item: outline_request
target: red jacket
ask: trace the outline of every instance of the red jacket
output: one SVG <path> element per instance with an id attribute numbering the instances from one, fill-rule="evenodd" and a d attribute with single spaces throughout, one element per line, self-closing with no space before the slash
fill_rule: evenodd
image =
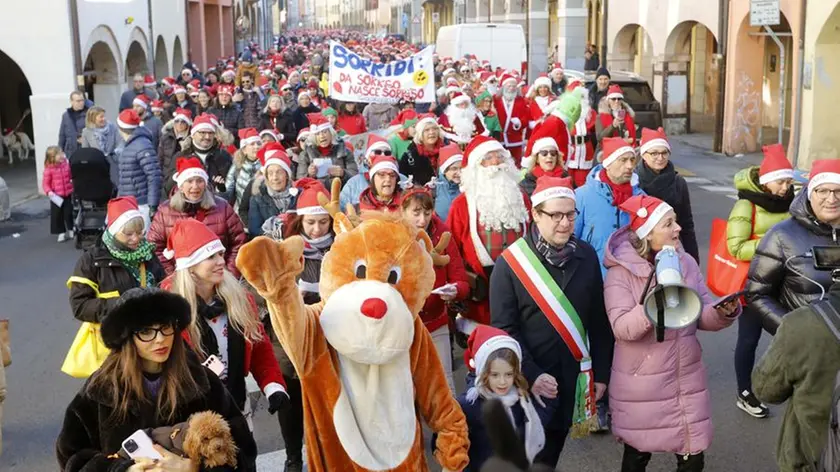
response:
<path id="1" fill-rule="evenodd" d="M 434 288 L 438 288 L 449 283 L 457 284 L 457 291 L 456 300 L 463 300 L 468 297 L 470 290 L 468 279 L 462 258 L 455 242 L 451 242 L 444 253 L 450 257 L 448 265 L 441 267 L 435 267 L 435 279 Z M 433 332 L 448 323 L 448 319 L 446 303 L 436 294 L 430 294 L 420 314 L 421 319 L 429 332 Z M 433 245 L 437 245 L 443 233 L 448 232 L 449 228 L 437 215 L 433 215 L 430 223 L 427 229 Z"/>
<path id="2" fill-rule="evenodd" d="M 65 158 L 63 161 L 54 165 L 45 166 L 42 181 L 42 187 L 45 194 L 52 192 L 63 198 L 70 196 L 73 191 L 73 186 L 71 177 L 69 161 Z"/>
<path id="3" fill-rule="evenodd" d="M 200 211 L 193 217 L 202 222 L 218 236 L 226 249 L 225 258 L 227 269 L 239 278 L 240 274 L 235 264 L 237 254 L 240 248 L 246 241 L 246 236 L 242 222 L 229 203 L 218 196 L 214 196 L 216 206 L 206 211 Z M 170 200 L 161 204 L 154 216 L 147 237 L 156 247 L 155 252 L 164 267 L 167 274 L 171 274 L 175 269 L 175 262 L 164 257 L 163 252 L 167 245 L 167 241 L 176 221 L 192 217 L 186 213 L 180 212 L 170 207 Z"/>
<path id="4" fill-rule="evenodd" d="M 279 385 L 285 393 L 286 384 L 278 362 L 274 354 L 272 344 L 261 322 L 258 327 L 263 340 L 254 343 L 246 340 L 244 358 L 244 374 L 246 378 L 251 372 L 266 397 L 281 389 L 270 384 Z M 169 276 L 161 282 L 160 289 L 171 291 L 173 277 Z M 247 294 L 255 317 L 258 312 L 258 308 L 251 294 Z M 188 331 L 184 330 L 181 335 L 188 344 L 192 345 Z"/>
<path id="5" fill-rule="evenodd" d="M 373 195 L 371 187 L 367 187 L 360 195 L 359 202 L 359 211 L 372 211 L 395 212 L 400 212 L 400 195 L 398 190 L 389 203 L 383 203 Z"/>
<path id="6" fill-rule="evenodd" d="M 338 128 L 343 131 L 348 135 L 355 135 L 367 132 L 367 129 L 364 117 L 360 114 L 354 114 L 350 115 L 346 114 L 339 114 L 337 124 Z"/>
<path id="7" fill-rule="evenodd" d="M 489 281 L 485 275 L 484 269 L 477 253 L 470 234 L 470 220 L 466 194 L 462 193 L 452 203 L 446 224 L 450 229 L 452 238 L 449 247 L 458 250 L 463 257 L 465 269 L 475 274 L 482 279 L 489 285 Z M 490 324 L 490 316 L 489 299 L 482 302 L 469 302 L 469 311 L 466 317 L 483 324 Z M 531 203 L 526 194 L 522 193 L 524 201 L 529 214 L 531 210 Z"/>
<path id="8" fill-rule="evenodd" d="M 502 129 L 502 143 L 507 147 L 518 146 L 524 144 L 526 132 L 530 126 L 531 116 L 529 108 L 524 98 L 520 97 L 516 97 L 509 112 L 505 107 L 503 97 L 495 97 L 494 101 L 496 113 L 498 114 L 500 125 Z M 513 118 L 518 118 L 520 122 L 518 127 L 513 124 Z"/>
<path id="9" fill-rule="evenodd" d="M 535 123 L 543 118 L 545 114 L 539 103 L 536 96 L 531 98 L 529 102 L 529 109 L 531 116 L 532 123 Z M 546 105 L 556 98 L 552 97 L 554 96 L 549 95 Z"/>
<path id="10" fill-rule="evenodd" d="M 625 116 L 624 121 L 625 135 L 619 135 L 619 130 L 614 131 L 611 137 L 632 138 L 631 146 L 635 147 L 637 143 L 636 136 L 636 128 L 634 120 L 633 113 L 628 111 Z M 613 113 L 600 113 L 598 119 L 600 119 L 602 126 L 605 128 L 612 125 L 614 118 Z"/>

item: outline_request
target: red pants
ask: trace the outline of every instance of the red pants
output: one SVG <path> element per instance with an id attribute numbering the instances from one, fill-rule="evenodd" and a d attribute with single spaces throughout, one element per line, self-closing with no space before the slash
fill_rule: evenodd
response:
<path id="1" fill-rule="evenodd" d="M 572 177 L 574 186 L 576 188 L 580 187 L 584 185 L 587 177 L 591 170 L 592 169 L 568 169 L 568 174 Z"/>
<path id="2" fill-rule="evenodd" d="M 520 165 L 524 149 L 522 145 L 516 145 L 518 146 L 506 147 L 506 148 L 510 153 L 518 169 Z"/>

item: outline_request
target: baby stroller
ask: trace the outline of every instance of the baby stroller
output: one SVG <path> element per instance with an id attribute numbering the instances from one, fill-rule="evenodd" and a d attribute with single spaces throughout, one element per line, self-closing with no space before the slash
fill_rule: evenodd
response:
<path id="1" fill-rule="evenodd" d="M 115 190 L 114 186 L 110 179 L 109 169 L 110 165 L 103 152 L 94 148 L 80 148 L 69 157 L 74 192 L 73 197 L 75 245 L 76 249 L 86 249 L 94 244 L 104 231 L 106 227 L 107 203 L 114 196 Z"/>

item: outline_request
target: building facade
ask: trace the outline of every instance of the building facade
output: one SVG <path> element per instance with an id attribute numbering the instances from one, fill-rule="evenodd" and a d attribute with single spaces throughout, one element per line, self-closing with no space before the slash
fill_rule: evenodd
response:
<path id="1" fill-rule="evenodd" d="M 204 70 L 215 63 L 218 58 L 234 55 L 235 51 L 234 23 L 235 19 L 234 14 L 233 0 L 189 0 L 188 7 L 188 16 L 190 43 L 189 57 L 200 69 Z"/>
<path id="2" fill-rule="evenodd" d="M 177 72 L 186 60 L 187 44 L 185 9 L 183 3 L 174 4 L 168 0 L 133 0 L 116 2 L 100 0 L 70 0 L 57 9 L 55 0 L 29 0 L 25 2 L 5 2 L 0 20 L 0 68 L 4 73 L 4 80 L 0 82 L 0 128 L 15 128 L 28 134 L 35 144 L 39 190 L 45 148 L 57 143 L 61 117 L 69 105 L 69 92 L 79 89 L 85 90 L 88 96 L 105 109 L 109 120 L 115 121 L 120 96 L 135 73 L 150 73 L 159 78 Z"/>

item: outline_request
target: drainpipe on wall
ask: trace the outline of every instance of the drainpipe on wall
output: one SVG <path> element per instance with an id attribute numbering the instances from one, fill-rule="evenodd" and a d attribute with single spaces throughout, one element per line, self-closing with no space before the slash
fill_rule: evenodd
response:
<path id="1" fill-rule="evenodd" d="M 73 45 L 72 49 L 74 58 L 74 70 L 75 74 L 73 88 L 75 90 L 84 90 L 84 82 L 81 46 L 80 41 L 78 11 L 77 4 L 77 0 L 68 0 L 68 6 L 71 32 Z"/>
<path id="2" fill-rule="evenodd" d="M 715 129 L 713 145 L 713 151 L 718 153 L 722 152 L 725 102 L 726 97 L 725 88 L 728 36 L 729 0 L 720 0 L 719 5 L 719 32 L 720 40 L 718 45 L 719 52 L 718 56 L 719 64 L 718 83 L 717 100 L 715 114 Z"/>
<path id="3" fill-rule="evenodd" d="M 148 35 L 149 40 L 148 49 L 150 52 L 150 56 L 147 60 L 147 66 L 148 68 L 150 65 L 149 74 L 155 75 L 156 50 L 155 52 L 156 43 L 153 26 L 152 0 L 147 0 L 148 23 L 149 37 Z M 156 77 L 156 80 L 161 79 Z"/>
<path id="4" fill-rule="evenodd" d="M 607 67 L 607 56 L 608 52 L 607 43 L 607 35 L 608 13 L 608 8 L 609 0 L 604 0 L 602 4 L 601 27 L 601 41 L 600 62 L 600 66 Z"/>
<path id="5" fill-rule="evenodd" d="M 794 117 L 794 124 L 792 141 L 793 145 L 793 155 L 792 164 L 795 169 L 797 167 L 801 137 L 802 105 L 802 101 L 804 85 L 803 81 L 804 77 L 805 58 L 804 57 L 805 44 L 804 43 L 806 26 L 807 6 L 807 0 L 801 0 L 801 15 L 799 32 L 799 85 L 796 92 L 797 113 Z"/>
<path id="6" fill-rule="evenodd" d="M 182 59 L 185 52 L 186 52 L 187 61 L 191 61 L 190 54 L 190 32 L 189 9 L 189 0 L 183 0 L 184 11 L 185 29 L 185 37 L 182 43 Z M 175 74 L 181 71 L 172 71 L 173 75 L 178 76 Z M 182 67 L 182 65 L 178 63 L 177 67 Z M 174 49 L 173 51 L 173 58 L 174 56 Z M 233 9 L 233 6 L 230 7 Z"/>

